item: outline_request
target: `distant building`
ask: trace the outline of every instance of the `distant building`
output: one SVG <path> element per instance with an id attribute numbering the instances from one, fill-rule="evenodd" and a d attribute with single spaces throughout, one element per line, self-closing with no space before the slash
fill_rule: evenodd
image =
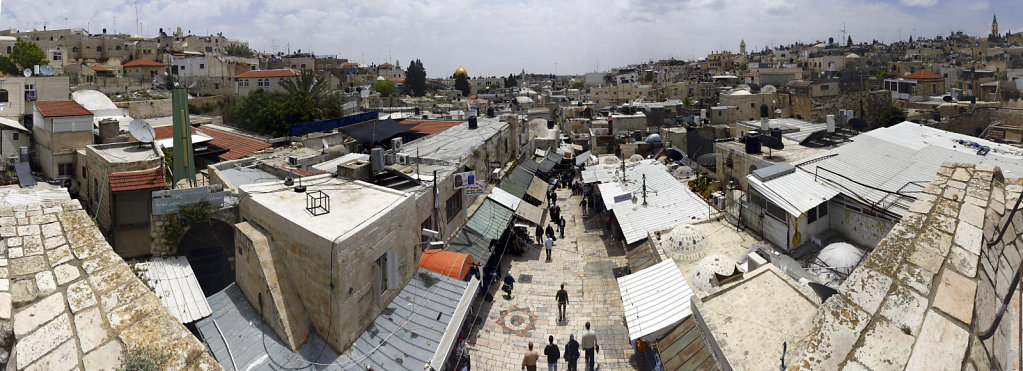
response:
<path id="1" fill-rule="evenodd" d="M 165 64 L 145 58 L 138 59 L 135 59 L 122 65 L 124 77 L 147 78 L 151 79 L 157 77 L 162 77 L 163 75 Z"/>
<path id="2" fill-rule="evenodd" d="M 283 79 L 292 78 L 301 75 L 301 71 L 293 69 L 278 69 L 274 70 L 255 70 L 242 73 L 235 76 L 235 80 L 237 85 L 237 94 L 243 96 L 256 89 L 262 89 L 268 91 L 285 92 L 280 83 Z"/>
<path id="3" fill-rule="evenodd" d="M 48 179 L 67 179 L 74 176 L 75 151 L 81 149 L 93 143 L 93 114 L 73 100 L 62 100 L 58 101 L 40 101 L 35 103 L 33 134 L 33 140 L 35 144 L 35 158 L 44 177 Z"/>

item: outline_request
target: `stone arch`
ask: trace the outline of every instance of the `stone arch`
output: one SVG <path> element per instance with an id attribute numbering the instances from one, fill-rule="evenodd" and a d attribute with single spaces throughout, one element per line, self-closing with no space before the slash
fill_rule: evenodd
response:
<path id="1" fill-rule="evenodd" d="M 184 232 L 180 242 L 176 247 L 178 255 L 185 256 L 192 268 L 206 296 L 213 295 L 226 287 L 235 280 L 234 257 L 234 231 L 233 222 L 228 222 L 213 215 L 210 225 L 203 224 L 187 227 Z"/>

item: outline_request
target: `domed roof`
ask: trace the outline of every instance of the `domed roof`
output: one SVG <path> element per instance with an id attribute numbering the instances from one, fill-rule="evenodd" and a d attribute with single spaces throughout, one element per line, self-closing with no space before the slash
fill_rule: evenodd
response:
<path id="1" fill-rule="evenodd" d="M 677 226 L 667 233 L 660 241 L 660 247 L 665 254 L 677 261 L 695 261 L 705 256 L 710 246 L 710 242 L 703 233 L 690 225 L 686 224 Z"/>
<path id="2" fill-rule="evenodd" d="M 842 242 L 836 242 L 828 245 L 821 250 L 817 258 L 819 263 L 830 268 L 842 271 L 846 270 L 850 271 L 858 265 L 863 258 L 864 252 L 850 244 Z"/>
<path id="3" fill-rule="evenodd" d="M 662 142 L 662 138 L 659 134 L 655 133 L 652 133 L 646 137 L 645 142 L 652 143 L 657 143 Z"/>
<path id="4" fill-rule="evenodd" d="M 454 75 L 466 75 L 467 77 L 467 71 L 462 67 L 460 67 L 455 70 Z"/>
<path id="5" fill-rule="evenodd" d="M 630 156 L 628 160 L 630 162 L 636 162 L 641 161 L 644 159 L 642 155 L 637 154 L 633 154 L 635 155 Z"/>
<path id="6" fill-rule="evenodd" d="M 713 288 L 714 273 L 725 275 L 731 274 L 735 268 L 734 262 L 724 256 L 719 254 L 704 257 L 693 269 L 688 278 L 688 282 L 691 288 L 696 292 L 705 293 L 709 291 Z"/>

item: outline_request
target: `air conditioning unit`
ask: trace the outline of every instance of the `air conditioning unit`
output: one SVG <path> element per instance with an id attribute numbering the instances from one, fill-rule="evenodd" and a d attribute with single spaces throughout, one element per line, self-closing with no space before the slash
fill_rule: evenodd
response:
<path id="1" fill-rule="evenodd" d="M 298 158 L 293 156 L 289 156 L 288 159 L 288 161 L 289 165 L 294 166 L 298 166 L 299 162 L 299 160 Z"/>
<path id="2" fill-rule="evenodd" d="M 391 149 L 395 151 L 400 151 L 403 145 L 403 141 L 402 138 L 392 138 L 391 141 Z"/>
<path id="3" fill-rule="evenodd" d="M 409 164 L 408 156 L 404 154 L 398 154 L 396 155 L 397 159 L 397 163 L 400 164 L 405 165 Z"/>

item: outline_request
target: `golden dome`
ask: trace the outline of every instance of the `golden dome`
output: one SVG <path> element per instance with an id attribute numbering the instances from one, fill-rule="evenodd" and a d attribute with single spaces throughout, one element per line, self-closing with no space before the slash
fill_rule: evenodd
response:
<path id="1" fill-rule="evenodd" d="M 454 75 L 466 75 L 467 77 L 467 72 L 464 68 L 460 67 L 454 72 Z"/>

